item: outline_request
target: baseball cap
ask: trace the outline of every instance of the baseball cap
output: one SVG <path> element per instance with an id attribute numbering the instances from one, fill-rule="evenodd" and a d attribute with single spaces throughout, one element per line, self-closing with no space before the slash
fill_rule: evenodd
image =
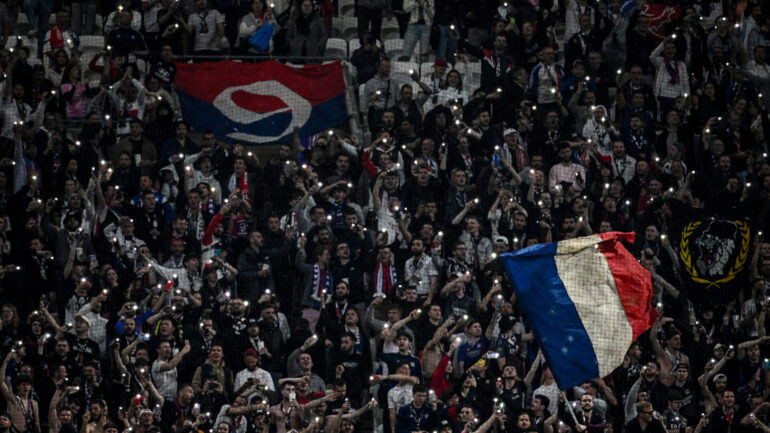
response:
<path id="1" fill-rule="evenodd" d="M 90 320 L 86 317 L 82 315 L 77 315 L 75 318 L 76 322 L 77 320 L 81 320 L 86 323 L 90 326 L 91 325 Z"/>
<path id="2" fill-rule="evenodd" d="M 434 62 L 434 67 L 445 67 L 447 66 L 447 62 L 446 59 L 442 58 L 437 58 Z"/>
<path id="3" fill-rule="evenodd" d="M 518 134 L 518 132 L 516 129 L 512 128 L 508 128 L 504 130 L 504 134 L 503 135 L 504 137 L 510 135 L 514 134 Z"/>
<path id="4" fill-rule="evenodd" d="M 715 375 L 713 379 L 714 384 L 717 380 L 721 379 L 725 379 L 726 380 L 727 378 L 725 374 L 720 373 L 716 375 Z"/>
<path id="5" fill-rule="evenodd" d="M 244 357 L 249 356 L 258 357 L 258 354 L 256 350 L 252 348 L 248 348 L 250 349 L 245 350 L 243 355 Z"/>
<path id="6" fill-rule="evenodd" d="M 502 236 L 496 236 L 494 239 L 494 243 L 502 243 L 508 245 L 509 243 L 508 239 L 506 237 Z"/>

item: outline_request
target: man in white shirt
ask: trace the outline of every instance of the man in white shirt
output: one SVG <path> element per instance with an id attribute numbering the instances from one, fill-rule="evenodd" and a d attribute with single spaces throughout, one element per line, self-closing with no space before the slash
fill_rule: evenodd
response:
<path id="1" fill-rule="evenodd" d="M 424 253 L 424 245 L 422 239 L 418 238 L 412 238 L 411 247 L 412 256 L 406 261 L 403 274 L 409 285 L 416 287 L 418 296 L 421 300 L 424 300 L 423 306 L 428 306 L 432 301 L 438 286 L 438 277 L 439 273 L 435 266 L 431 257 Z"/>
<path id="2" fill-rule="evenodd" d="M 769 101 L 770 91 L 770 66 L 767 61 L 767 46 L 757 46 L 753 51 L 753 59 L 748 62 L 745 69 L 745 73 L 750 79 L 759 93 L 762 94 L 765 101 Z"/>
<path id="3" fill-rule="evenodd" d="M 680 96 L 684 96 L 688 95 L 690 91 L 687 67 L 684 62 L 676 58 L 676 48 L 673 37 L 668 37 L 655 48 L 650 56 L 650 61 L 656 68 L 656 75 L 653 90 L 659 102 L 659 111 L 662 119 L 672 107 L 675 99 Z"/>
<path id="4" fill-rule="evenodd" d="M 24 87 L 20 84 L 14 84 L 12 78 L 15 61 L 12 61 L 8 67 L 6 80 L 0 83 L 0 94 L 2 94 L 2 99 L 0 103 L 0 110 L 2 110 L 2 137 L 10 139 L 13 139 L 14 135 L 13 128 L 20 122 L 26 123 L 31 122 L 35 131 L 43 124 L 46 103 L 38 104 L 37 110 L 33 111 L 31 106 L 24 102 Z M 50 95 L 47 91 L 43 96 L 43 101 L 46 102 L 50 99 Z"/>
<path id="5" fill-rule="evenodd" d="M 205 55 L 218 54 L 220 51 L 225 28 L 224 23 L 224 17 L 218 10 L 214 9 L 209 10 L 207 6 L 207 0 L 197 0 L 196 3 L 198 10 L 189 16 L 187 22 L 184 26 L 185 30 L 188 34 L 194 34 L 194 54 L 199 55 Z"/>
<path id="6" fill-rule="evenodd" d="M 156 385 L 158 392 L 165 400 L 169 401 L 174 399 L 177 393 L 177 366 L 188 352 L 192 349 L 188 343 L 181 349 L 177 355 L 172 358 L 172 349 L 169 342 L 163 341 L 158 345 L 157 350 L 158 357 L 153 363 L 151 369 L 153 381 Z"/>
<path id="7" fill-rule="evenodd" d="M 275 392 L 275 386 L 272 377 L 266 370 L 262 369 L 258 366 L 259 360 L 259 356 L 256 350 L 252 348 L 248 348 L 244 353 L 243 357 L 245 366 L 245 368 L 237 373 L 234 382 L 234 389 L 237 390 L 241 388 L 244 384 L 251 379 L 256 386 L 267 386 L 271 392 Z"/>
<path id="8" fill-rule="evenodd" d="M 553 194 L 561 194 L 563 188 L 562 183 L 568 183 L 574 192 L 581 192 L 585 187 L 585 178 L 586 180 L 585 168 L 571 161 L 572 155 L 572 150 L 567 142 L 561 142 L 559 145 L 558 155 L 560 162 L 551 167 L 549 174 L 549 191 Z"/>

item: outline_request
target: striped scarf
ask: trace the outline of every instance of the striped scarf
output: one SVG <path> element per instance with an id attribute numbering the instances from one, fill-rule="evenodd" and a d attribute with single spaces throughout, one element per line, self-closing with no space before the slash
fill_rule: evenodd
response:
<path id="1" fill-rule="evenodd" d="M 375 293 L 378 294 L 390 295 L 393 288 L 397 280 L 397 274 L 396 267 L 392 264 L 385 265 L 379 262 L 376 266 L 374 276 L 374 283 Z"/>
<path id="2" fill-rule="evenodd" d="M 322 270 L 317 263 L 313 265 L 313 289 L 311 297 L 315 302 L 315 307 L 320 307 L 322 297 L 324 293 L 330 293 L 332 286 L 332 278 L 331 273 L 327 270 Z"/>

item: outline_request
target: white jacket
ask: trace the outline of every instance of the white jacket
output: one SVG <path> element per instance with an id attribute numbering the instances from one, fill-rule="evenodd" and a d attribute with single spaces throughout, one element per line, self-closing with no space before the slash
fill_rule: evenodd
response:
<path id="1" fill-rule="evenodd" d="M 419 7 L 420 1 L 423 5 L 423 15 L 426 25 L 431 26 L 435 11 L 435 7 L 434 0 L 404 0 L 404 12 L 409 13 L 409 23 L 412 24 L 417 23 L 419 16 Z"/>

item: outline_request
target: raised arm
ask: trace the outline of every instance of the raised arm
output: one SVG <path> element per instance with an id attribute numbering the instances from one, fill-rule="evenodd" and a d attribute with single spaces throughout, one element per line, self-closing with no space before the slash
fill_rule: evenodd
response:
<path id="1" fill-rule="evenodd" d="M 17 356 L 15 351 L 9 351 L 4 360 L 2 366 L 2 380 L 0 380 L 0 391 L 5 399 L 8 407 L 15 405 L 13 404 L 18 404 L 13 394 L 9 388 L 5 379 L 5 373 L 7 370 L 8 364 L 11 358 L 15 358 Z"/>
<path id="2" fill-rule="evenodd" d="M 395 337 L 399 330 L 408 323 L 419 318 L 420 314 L 419 310 L 414 310 L 404 318 L 393 324 L 388 333 L 387 341 L 392 341 Z"/>
<path id="3" fill-rule="evenodd" d="M 186 344 L 179 353 L 175 356 L 169 361 L 162 363 L 159 368 L 160 372 L 165 372 L 173 369 L 179 364 L 186 354 L 190 352 L 191 348 L 189 344 Z"/>
<path id="4" fill-rule="evenodd" d="M 539 350 L 537 355 L 530 368 L 527 374 L 523 380 L 524 383 L 528 388 L 531 383 L 538 369 L 543 360 L 542 350 Z"/>

